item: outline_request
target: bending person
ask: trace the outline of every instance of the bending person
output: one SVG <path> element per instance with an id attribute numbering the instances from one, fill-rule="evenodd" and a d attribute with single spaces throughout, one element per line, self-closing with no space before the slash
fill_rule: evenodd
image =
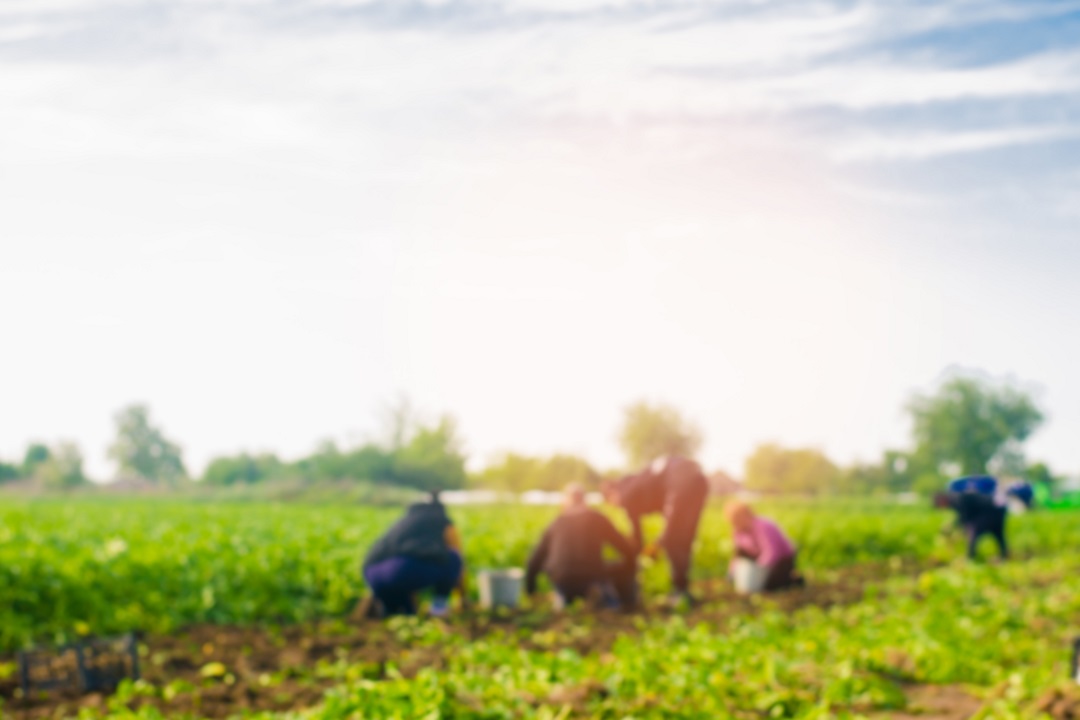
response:
<path id="1" fill-rule="evenodd" d="M 969 559 L 976 559 L 978 540 L 986 534 L 994 538 L 999 548 L 1000 557 L 1005 560 L 1008 556 L 1008 549 L 1005 534 L 1007 507 L 997 502 L 993 495 L 977 490 L 968 489 L 961 492 L 952 491 L 938 494 L 935 498 L 935 506 L 943 508 L 951 508 L 956 514 L 956 524 L 964 530 L 967 537 L 967 555 Z"/>
<path id="2" fill-rule="evenodd" d="M 768 591 L 804 585 L 805 581 L 796 571 L 796 559 L 797 551 L 794 544 L 775 522 L 754 513 L 748 505 L 738 500 L 732 500 L 725 506 L 724 513 L 733 528 L 736 556 L 749 559 L 768 570 L 764 587 Z"/>
<path id="3" fill-rule="evenodd" d="M 447 615 L 449 598 L 455 587 L 459 590 L 462 607 L 467 605 L 464 567 L 460 535 L 434 492 L 430 502 L 411 505 L 404 516 L 371 547 L 364 561 L 362 574 L 373 596 L 358 611 L 365 616 L 412 615 L 416 613 L 415 594 L 430 589 L 434 595 L 431 611 L 434 615 Z"/>
<path id="4" fill-rule="evenodd" d="M 632 607 L 636 601 L 636 554 L 632 543 L 618 531 L 607 517 L 586 505 L 583 489 L 577 484 L 566 487 L 562 511 L 546 530 L 529 559 L 525 587 L 530 595 L 535 594 L 539 574 L 543 572 L 549 577 L 563 606 L 579 599 L 588 599 L 597 592 L 608 606 Z M 603 550 L 606 545 L 613 548 L 622 556 L 622 562 L 612 563 L 604 561 Z"/>
<path id="5" fill-rule="evenodd" d="M 658 547 L 664 549 L 671 565 L 673 592 L 690 600 L 689 579 L 693 546 L 701 514 L 707 499 L 709 485 L 698 463 L 686 458 L 673 457 L 660 459 L 640 473 L 605 483 L 603 487 L 605 498 L 612 504 L 623 508 L 632 524 L 637 550 L 651 557 L 655 556 Z M 641 516 L 651 513 L 662 513 L 665 520 L 664 532 L 654 545 L 645 546 L 641 526 Z"/>

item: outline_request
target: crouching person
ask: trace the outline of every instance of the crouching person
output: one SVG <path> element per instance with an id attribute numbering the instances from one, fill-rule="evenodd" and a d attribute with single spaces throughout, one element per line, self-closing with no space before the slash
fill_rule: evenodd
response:
<path id="1" fill-rule="evenodd" d="M 404 516 L 371 547 L 363 563 L 363 575 L 371 594 L 358 609 L 358 613 L 367 617 L 380 617 L 394 615 L 414 615 L 416 611 L 416 594 L 429 590 L 434 594 L 430 613 L 441 617 L 449 612 L 449 597 L 455 588 L 459 590 L 462 607 L 467 605 L 464 565 L 460 537 L 437 494 L 433 494 L 430 502 L 411 505 Z"/>
<path id="2" fill-rule="evenodd" d="M 755 514 L 747 504 L 733 499 L 725 508 L 725 516 L 733 527 L 736 556 L 749 559 L 766 569 L 766 578 L 763 590 L 769 591 L 805 585 L 805 580 L 796 570 L 796 549 L 793 543 L 774 521 Z"/>
<path id="3" fill-rule="evenodd" d="M 956 514 L 956 525 L 963 529 L 967 538 L 967 555 L 969 559 L 977 560 L 977 546 L 981 537 L 988 534 L 996 541 L 1001 559 L 1008 559 L 1008 547 L 1006 537 L 1006 527 L 1007 507 L 997 502 L 994 496 L 978 490 L 966 490 L 959 492 L 953 491 L 935 494 L 934 503 L 936 507 L 952 509 Z"/>
<path id="4" fill-rule="evenodd" d="M 562 511 L 547 529 L 529 559 L 526 577 L 526 589 L 531 596 L 536 593 L 538 576 L 542 572 L 548 576 L 557 594 L 557 604 L 563 606 L 579 599 L 590 600 L 599 597 L 607 607 L 632 608 L 636 602 L 636 555 L 634 545 L 617 530 L 606 516 L 587 506 L 583 489 L 576 484 L 566 488 Z M 622 558 L 620 563 L 605 562 L 602 550 L 607 546 L 614 548 Z"/>

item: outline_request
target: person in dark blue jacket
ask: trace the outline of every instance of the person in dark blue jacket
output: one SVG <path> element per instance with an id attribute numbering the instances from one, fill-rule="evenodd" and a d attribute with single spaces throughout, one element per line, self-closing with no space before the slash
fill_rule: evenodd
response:
<path id="1" fill-rule="evenodd" d="M 363 577 L 373 596 L 360 606 L 357 613 L 363 616 L 412 615 L 416 613 L 415 594 L 430 589 L 434 596 L 431 609 L 433 615 L 446 615 L 449 597 L 455 588 L 459 590 L 462 606 L 467 603 L 464 566 L 460 537 L 436 493 L 429 502 L 411 505 L 404 516 L 371 547 L 363 563 Z"/>
<path id="2" fill-rule="evenodd" d="M 990 476 L 982 475 L 961 478 L 951 481 L 948 487 L 948 492 L 938 494 L 935 498 L 935 506 L 950 508 L 956 512 L 956 524 L 964 529 L 967 539 L 967 554 L 970 559 L 977 558 L 977 547 L 979 539 L 985 535 L 989 535 L 996 541 L 1002 559 L 1008 558 L 1008 549 L 1005 531 L 1007 509 L 1003 502 L 998 502 L 996 498 L 997 480 Z"/>

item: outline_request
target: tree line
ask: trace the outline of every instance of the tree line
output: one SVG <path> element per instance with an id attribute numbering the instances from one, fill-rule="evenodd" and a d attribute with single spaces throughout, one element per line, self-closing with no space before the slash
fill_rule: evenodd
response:
<path id="1" fill-rule="evenodd" d="M 475 473 L 467 472 L 464 444 L 453 418 L 445 415 L 432 422 L 421 421 L 408 403 L 402 400 L 385 415 L 383 438 L 344 447 L 327 440 L 307 456 L 288 462 L 271 453 L 244 453 L 213 458 L 199 478 L 189 478 L 180 445 L 167 438 L 144 404 L 129 405 L 114 416 L 116 435 L 108 456 L 116 462 L 120 476 L 170 488 L 196 482 L 205 487 L 231 487 L 276 482 L 358 482 L 427 491 L 476 487 L 512 492 L 559 489 L 571 481 L 595 489 L 604 478 L 635 470 L 664 455 L 696 456 L 702 444 L 702 430 L 670 405 L 642 402 L 626 407 L 617 437 L 627 462 L 624 467 L 598 470 L 582 457 L 564 453 L 541 457 L 506 452 Z M 1044 463 L 1027 464 L 1022 445 L 1044 422 L 1044 414 L 1032 395 L 1013 383 L 961 372 L 948 377 L 931 393 L 913 395 L 906 408 L 912 423 L 910 447 L 885 450 L 877 461 L 841 467 L 816 448 L 788 448 L 772 442 L 760 445 L 744 462 L 743 488 L 764 493 L 812 495 L 860 495 L 934 491 L 949 477 L 987 472 L 1025 478 L 1052 486 L 1060 480 Z M 31 443 L 20 463 L 0 464 L 0 483 L 24 478 L 52 490 L 67 490 L 87 484 L 82 455 L 75 443 L 61 442 L 51 445 Z"/>

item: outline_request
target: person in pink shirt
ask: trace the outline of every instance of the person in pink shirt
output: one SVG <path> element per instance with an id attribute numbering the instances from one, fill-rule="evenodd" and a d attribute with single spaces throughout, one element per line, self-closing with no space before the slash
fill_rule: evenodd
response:
<path id="1" fill-rule="evenodd" d="M 725 506 L 725 516 L 733 527 L 735 547 L 737 556 L 754 560 L 758 564 L 769 568 L 764 590 L 775 590 L 805 584 L 804 579 L 795 569 L 797 551 L 793 543 L 775 522 L 767 518 L 756 515 L 748 505 L 738 500 L 733 500 Z"/>

